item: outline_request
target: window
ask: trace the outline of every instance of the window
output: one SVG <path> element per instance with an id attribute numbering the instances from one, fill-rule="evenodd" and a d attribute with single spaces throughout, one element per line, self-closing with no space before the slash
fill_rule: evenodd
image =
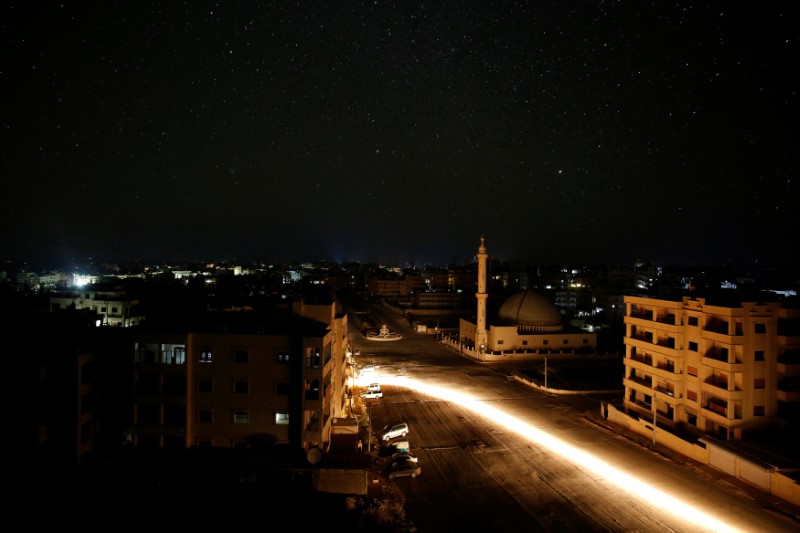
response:
<path id="1" fill-rule="evenodd" d="M 80 382 L 83 386 L 92 382 L 93 369 L 93 365 L 91 363 L 87 363 L 80 366 Z"/>
<path id="2" fill-rule="evenodd" d="M 583 340 L 583 344 L 588 344 L 589 342 L 589 340 L 585 338 Z"/>
<path id="3" fill-rule="evenodd" d="M 100 308 L 100 312 L 102 313 L 106 313 L 107 311 L 107 307 L 103 306 Z"/>
<path id="4" fill-rule="evenodd" d="M 758 323 L 754 324 L 754 332 L 757 334 L 764 334 L 767 332 L 766 329 L 766 323 Z"/>
<path id="5" fill-rule="evenodd" d="M 691 326 L 698 326 L 699 323 L 698 318 L 699 317 L 688 317 L 688 325 Z"/>
<path id="6" fill-rule="evenodd" d="M 86 393 L 81 395 L 80 402 L 80 410 L 81 414 L 86 414 L 92 411 L 94 402 L 93 401 L 93 397 L 92 393 Z"/>
<path id="7" fill-rule="evenodd" d="M 201 409 L 203 408 L 197 410 L 197 418 L 198 422 L 209 423 L 213 421 L 213 409 Z"/>
<path id="8" fill-rule="evenodd" d="M 522 343 L 523 346 L 527 346 L 528 342 L 527 340 L 523 340 Z"/>
<path id="9" fill-rule="evenodd" d="M 289 413 L 285 412 L 276 412 L 275 417 L 275 424 L 282 425 L 288 425 L 289 423 Z"/>
<path id="10" fill-rule="evenodd" d="M 203 393 L 213 393 L 213 380 L 209 378 L 199 378 L 197 382 L 197 388 L 198 392 Z"/>
<path id="11" fill-rule="evenodd" d="M 564 339 L 562 342 L 563 345 L 567 345 L 569 344 L 569 340 L 568 339 Z"/>
<path id="12" fill-rule="evenodd" d="M 276 356 L 276 362 L 280 364 L 288 364 L 290 359 L 290 354 L 287 352 L 278 352 Z"/>
<path id="13" fill-rule="evenodd" d="M 249 382 L 245 380 L 235 380 L 233 387 L 233 392 L 236 394 L 249 394 Z"/>
<path id="14" fill-rule="evenodd" d="M 689 351 L 697 352 L 698 350 L 698 346 L 697 342 L 691 341 L 688 343 L 688 347 Z"/>
<path id="15" fill-rule="evenodd" d="M 91 440 L 92 434 L 92 422 L 86 422 L 81 425 L 80 430 L 80 440 L 81 444 L 85 444 Z"/>
<path id="16" fill-rule="evenodd" d="M 249 415 L 248 411 L 244 410 L 237 410 L 233 412 L 233 424 L 245 424 L 249 423 Z"/>
<path id="17" fill-rule="evenodd" d="M 764 389 L 765 387 L 765 378 L 755 378 L 754 381 L 754 388 L 757 389 Z"/>
<path id="18" fill-rule="evenodd" d="M 278 395 L 289 395 L 290 393 L 290 384 L 287 382 L 280 382 L 275 384 L 275 394 Z"/>
<path id="19" fill-rule="evenodd" d="M 757 361 L 764 361 L 765 359 L 764 351 L 758 350 L 754 352 L 754 360 Z"/>
<path id="20" fill-rule="evenodd" d="M 118 314 L 118 308 L 116 307 L 112 307 L 111 310 L 112 314 Z"/>
<path id="21" fill-rule="evenodd" d="M 140 405 L 137 406 L 137 423 L 140 425 L 160 425 L 160 405 Z"/>
<path id="22" fill-rule="evenodd" d="M 549 340 L 543 340 L 543 345 L 547 345 L 549 344 Z"/>
<path id="23" fill-rule="evenodd" d="M 756 416 L 764 416 L 765 414 L 765 406 L 754 406 L 753 411 L 753 415 Z"/>
<path id="24" fill-rule="evenodd" d="M 184 406 L 180 405 L 164 405 L 164 426 L 184 427 L 186 424 L 186 411 Z"/>
<path id="25" fill-rule="evenodd" d="M 235 349 L 234 352 L 234 363 L 249 363 L 249 354 L 248 350 L 244 349 Z"/>
<path id="26" fill-rule="evenodd" d="M 199 362 L 204 363 L 209 363 L 213 361 L 213 357 L 212 352 L 209 348 L 209 350 L 201 350 L 199 354 Z"/>
<path id="27" fill-rule="evenodd" d="M 186 383 L 184 375 L 175 375 L 169 374 L 164 376 L 162 386 L 162 393 L 168 395 L 175 395 L 182 396 L 186 394 Z"/>
<path id="28" fill-rule="evenodd" d="M 693 401 L 697 401 L 697 395 L 696 391 L 691 390 L 687 390 L 687 399 Z"/>
<path id="29" fill-rule="evenodd" d="M 502 340 L 498 340 L 497 343 L 499 345 L 503 345 L 504 343 L 504 341 Z"/>
<path id="30" fill-rule="evenodd" d="M 697 368 L 692 366 L 687 366 L 687 374 L 692 376 L 697 377 L 698 373 Z"/>

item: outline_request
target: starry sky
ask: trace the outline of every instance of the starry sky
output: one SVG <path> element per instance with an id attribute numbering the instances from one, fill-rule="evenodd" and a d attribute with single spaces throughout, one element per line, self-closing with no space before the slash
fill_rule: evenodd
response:
<path id="1" fill-rule="evenodd" d="M 3 197 L 0 219 L 0 259 L 59 260 L 90 257 L 119 260 L 314 261 L 399 263 L 409 265 L 463 263 L 473 258 L 483 234 L 491 258 L 533 264 L 580 263 L 631 265 L 635 260 L 686 265 L 795 262 L 798 243 L 798 111 L 800 20 L 781 2 L 601 0 L 507 1 L 112 1 L 3 2 L 0 77 L 5 98 L 1 120 Z"/>

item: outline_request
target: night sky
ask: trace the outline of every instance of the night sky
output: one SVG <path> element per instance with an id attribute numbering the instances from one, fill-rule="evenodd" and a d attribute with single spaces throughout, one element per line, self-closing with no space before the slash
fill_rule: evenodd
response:
<path id="1" fill-rule="evenodd" d="M 635 260 L 686 265 L 781 264 L 798 261 L 798 110 L 800 21 L 783 2 L 693 1 L 343 1 L 252 2 L 4 2 L 2 6 L 2 209 L 0 220 L 0 259 L 61 260 L 90 257 L 125 260 L 303 261 L 380 262 L 415 265 L 461 263 L 471 260 L 483 234 L 491 258 L 533 264 L 581 263 L 630 265 Z"/>

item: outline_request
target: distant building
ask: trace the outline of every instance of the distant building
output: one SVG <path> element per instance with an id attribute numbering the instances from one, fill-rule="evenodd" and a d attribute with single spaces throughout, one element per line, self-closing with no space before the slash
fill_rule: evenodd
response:
<path id="1" fill-rule="evenodd" d="M 683 296 L 675 300 L 625 296 L 625 408 L 644 417 L 657 417 L 658 423 L 674 428 L 681 427 L 730 439 L 740 439 L 746 432 L 777 424 L 796 423 L 800 412 L 800 309 L 783 308 L 778 301 L 741 300 L 722 302 L 710 297 Z"/>
<path id="2" fill-rule="evenodd" d="M 486 270 L 487 254 L 485 241 L 482 236 L 478 253 L 478 285 L 476 322 L 461 318 L 459 328 L 458 346 L 460 352 L 483 361 L 520 361 L 538 354 L 561 353 L 595 353 L 597 348 L 597 337 L 595 333 L 583 331 L 565 324 L 561 313 L 550 300 L 532 290 L 525 290 L 512 295 L 500 306 L 496 324 L 487 325 L 487 274 Z"/>
<path id="3" fill-rule="evenodd" d="M 50 297 L 50 311 L 55 311 L 67 309 L 81 310 L 86 309 L 97 313 L 99 320 L 99 325 L 109 326 L 128 327 L 138 325 L 142 320 L 139 301 L 128 296 L 124 290 L 86 289 L 88 290 L 72 290 L 62 291 Z"/>

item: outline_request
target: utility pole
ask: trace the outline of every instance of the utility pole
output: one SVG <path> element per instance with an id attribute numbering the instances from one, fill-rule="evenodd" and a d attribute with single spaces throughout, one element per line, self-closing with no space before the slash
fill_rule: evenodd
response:
<path id="1" fill-rule="evenodd" d="M 544 368 L 544 385 L 545 389 L 548 388 L 547 369 L 547 357 L 545 357 L 544 360 L 545 361 Z"/>

